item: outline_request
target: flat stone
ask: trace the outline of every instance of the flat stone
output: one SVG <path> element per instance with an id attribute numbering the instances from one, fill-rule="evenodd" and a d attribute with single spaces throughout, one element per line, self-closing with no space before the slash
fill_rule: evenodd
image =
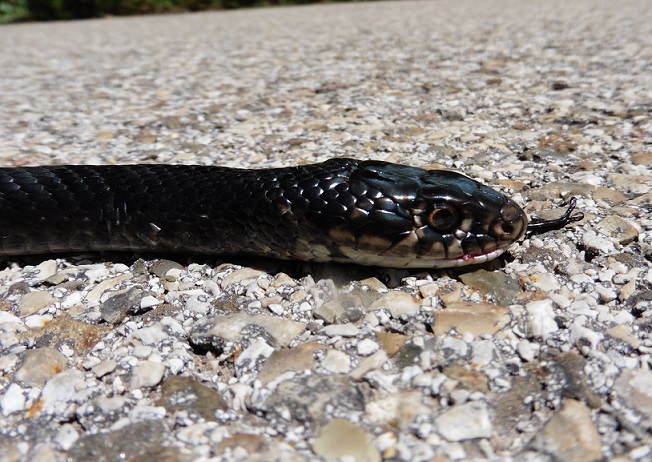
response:
<path id="1" fill-rule="evenodd" d="M 169 270 L 173 269 L 182 270 L 184 267 L 180 264 L 174 261 L 169 260 L 165 259 L 161 259 L 155 261 L 149 268 L 149 272 L 157 276 L 162 279 L 165 279 Z"/>
<path id="2" fill-rule="evenodd" d="M 460 274 L 460 278 L 464 284 L 486 295 L 492 295 L 497 305 L 502 306 L 507 306 L 513 304 L 515 300 L 522 292 L 521 286 L 516 279 L 501 272 L 481 270 Z"/>
<path id="3" fill-rule="evenodd" d="M 118 291 L 111 295 L 105 302 L 100 305 L 100 312 L 103 319 L 111 324 L 116 324 L 120 322 L 131 312 L 137 311 L 141 306 L 141 300 L 143 297 L 143 290 L 136 287 L 131 287 L 129 289 Z"/>
<path id="4" fill-rule="evenodd" d="M 21 458 L 21 453 L 16 445 L 18 442 L 13 442 L 9 439 L 10 437 L 2 435 L 4 437 L 0 439 L 0 459 L 4 462 L 20 462 L 24 458 Z"/>
<path id="5" fill-rule="evenodd" d="M 343 337 L 353 337 L 357 335 L 359 331 L 358 327 L 353 324 L 349 323 L 343 324 L 335 324 L 329 325 L 325 327 L 321 330 L 324 334 L 330 337 L 342 336 Z"/>
<path id="6" fill-rule="evenodd" d="M 645 426 L 652 429 L 652 371 L 641 369 L 636 370 L 624 369 L 620 374 L 615 383 L 613 389 L 619 398 L 630 408 L 644 415 L 647 420 Z"/>
<path id="7" fill-rule="evenodd" d="M 601 220 L 598 224 L 595 225 L 595 230 L 616 240 L 622 245 L 626 245 L 634 241 L 639 236 L 639 231 L 637 227 L 628 220 L 615 215 L 611 215 Z"/>
<path id="8" fill-rule="evenodd" d="M 424 349 L 423 347 L 414 343 L 407 343 L 394 357 L 394 364 L 400 369 L 413 366 L 417 363 L 420 356 Z"/>
<path id="9" fill-rule="evenodd" d="M 131 460 L 167 460 L 157 458 L 166 451 L 163 446 L 168 437 L 168 429 L 162 420 L 146 420 L 128 425 L 118 430 L 101 433 L 84 435 L 75 442 L 68 452 L 67 457 L 72 462 Z M 148 454 L 154 458 L 145 458 Z"/>
<path id="10" fill-rule="evenodd" d="M 448 377 L 459 382 L 461 386 L 470 390 L 483 392 L 487 392 L 489 388 L 487 377 L 482 372 L 468 369 L 460 365 L 454 364 L 444 368 L 442 372 Z"/>
<path id="11" fill-rule="evenodd" d="M 315 364 L 315 352 L 326 348 L 324 345 L 313 343 L 304 344 L 292 349 L 278 349 L 273 352 L 261 368 L 258 378 L 264 383 L 268 383 L 281 374 L 290 370 L 298 371 L 311 370 Z"/>
<path id="12" fill-rule="evenodd" d="M 530 201 L 540 201 L 545 202 L 551 200 L 551 198 L 556 198 L 574 196 L 578 196 L 591 197 L 596 187 L 594 185 L 578 183 L 572 183 L 560 181 L 547 183 L 540 188 L 533 188 L 527 191 L 527 196 Z M 555 210 L 550 210 L 550 214 L 541 212 L 539 217 L 546 219 L 554 218 L 558 216 L 558 212 Z"/>
<path id="13" fill-rule="evenodd" d="M 256 407 L 262 411 L 271 414 L 277 423 L 277 428 L 280 432 L 291 422 L 299 423 L 306 426 L 323 425 L 330 420 L 330 415 L 343 412 L 352 413 L 362 413 L 365 407 L 364 396 L 358 384 L 352 379 L 345 375 L 329 375 L 314 374 L 307 376 L 302 376 L 280 383 L 273 392 L 264 402 Z"/>
<path id="14" fill-rule="evenodd" d="M 399 352 L 404 346 L 409 337 L 403 334 L 391 332 L 377 332 L 376 337 L 380 345 L 390 357 Z"/>
<path id="15" fill-rule="evenodd" d="M 161 386 L 161 396 L 156 403 L 157 406 L 163 406 L 171 413 L 184 411 L 190 416 L 194 415 L 209 421 L 215 420 L 216 412 L 228 410 L 228 404 L 218 392 L 192 378 L 182 377 L 170 374 L 164 381 Z"/>
<path id="16" fill-rule="evenodd" d="M 49 347 L 54 348 L 60 351 L 64 348 L 71 349 L 75 354 L 83 356 L 89 352 L 100 340 L 112 330 L 112 327 L 100 325 L 88 324 L 71 318 L 65 314 L 58 316 L 49 322 L 42 328 L 30 330 L 20 335 L 20 337 L 29 339 L 34 342 L 35 347 Z"/>
<path id="17" fill-rule="evenodd" d="M 48 279 L 54 276 L 57 272 L 57 264 L 55 260 L 49 259 L 51 260 L 46 260 L 38 264 L 34 269 L 30 276 L 31 281 L 35 284 L 39 283 Z"/>
<path id="18" fill-rule="evenodd" d="M 612 206 L 622 204 L 628 200 L 627 196 L 623 194 L 619 191 L 609 188 L 605 187 L 597 187 L 593 195 L 593 199 L 596 201 L 603 201 L 607 203 Z"/>
<path id="19" fill-rule="evenodd" d="M 348 306 L 346 300 L 341 297 L 337 297 L 334 299 L 326 302 L 320 305 L 313 310 L 313 314 L 316 319 L 323 320 L 325 323 L 330 324 L 334 323 L 338 319 L 342 319 L 345 312 L 346 306 Z"/>
<path id="20" fill-rule="evenodd" d="M 57 453 L 53 447 L 49 447 L 47 443 L 42 443 L 36 445 L 32 447 L 28 454 L 29 454 L 30 460 L 42 462 L 58 462 L 57 457 Z M 0 459 L 4 461 L 7 459 Z"/>
<path id="21" fill-rule="evenodd" d="M 56 300 L 50 293 L 44 290 L 32 292 L 24 294 L 18 306 L 18 310 L 21 317 L 29 316 L 50 305 Z"/>
<path id="22" fill-rule="evenodd" d="M 382 296 L 370 304 L 367 310 L 374 311 L 383 308 L 387 308 L 395 319 L 403 315 L 410 315 L 416 313 L 421 307 L 420 302 L 408 293 L 392 291 L 382 295 Z"/>
<path id="23" fill-rule="evenodd" d="M 246 326 L 253 325 L 263 328 L 276 342 L 278 347 L 287 347 L 294 338 L 306 329 L 306 324 L 275 316 L 257 315 L 253 315 L 242 312 L 237 312 L 229 315 L 218 315 L 201 319 L 190 328 L 192 338 L 197 339 L 198 343 L 204 343 L 210 340 L 211 337 L 216 337 L 224 341 L 239 342 L 243 340 L 242 331 Z"/>
<path id="24" fill-rule="evenodd" d="M 99 378 L 111 373 L 117 368 L 117 362 L 111 358 L 107 360 L 103 361 L 96 365 L 92 370 L 96 377 Z"/>
<path id="25" fill-rule="evenodd" d="M 433 325 L 433 330 L 436 335 L 443 335 L 454 329 L 461 333 L 469 333 L 476 336 L 484 334 L 495 334 L 509 323 L 509 318 L 507 309 L 497 305 L 460 302 L 455 302 L 447 305 L 445 309 L 435 311 L 435 321 Z"/>
<path id="26" fill-rule="evenodd" d="M 260 435 L 245 433 L 240 433 L 221 440 L 215 447 L 215 452 L 220 454 L 225 452 L 227 450 L 233 450 L 237 448 L 241 448 L 247 451 L 248 454 L 260 453 L 268 448 L 268 445 L 264 436 Z"/>
<path id="27" fill-rule="evenodd" d="M 607 176 L 608 180 L 612 182 L 617 189 L 621 191 L 630 191 L 635 192 L 639 191 L 639 185 L 643 185 L 650 181 L 650 177 L 645 175 L 639 175 L 628 173 L 609 173 Z M 648 190 L 646 186 L 645 191 L 646 193 Z"/>
<path id="28" fill-rule="evenodd" d="M 333 373 L 348 373 L 351 368 L 351 361 L 350 357 L 347 353 L 337 350 L 328 350 L 324 356 L 321 362 L 322 367 L 326 370 Z"/>
<path id="29" fill-rule="evenodd" d="M 592 422 L 590 409 L 578 401 L 568 399 L 562 404 L 562 409 L 554 414 L 545 425 L 542 431 L 536 435 L 533 446 L 540 451 L 551 455 L 557 460 L 580 462 L 592 462 L 602 460 L 599 435 Z"/>
<path id="30" fill-rule="evenodd" d="M 643 165 L 652 166 L 652 153 L 648 152 L 639 152 L 637 153 L 633 153 L 631 156 L 632 163 L 635 165 Z"/>
<path id="31" fill-rule="evenodd" d="M 100 299 L 105 292 L 111 288 L 118 285 L 122 282 L 134 277 L 132 273 L 127 272 L 119 275 L 115 277 L 105 280 L 96 285 L 86 296 L 86 301 L 91 304 L 99 303 Z"/>
<path id="32" fill-rule="evenodd" d="M 358 285 L 372 291 L 383 291 L 387 290 L 387 286 L 380 281 L 380 280 L 375 277 L 371 277 L 358 281 Z"/>
<path id="33" fill-rule="evenodd" d="M 388 361 L 389 358 L 387 354 L 384 350 L 380 350 L 368 357 L 364 358 L 359 361 L 358 366 L 348 375 L 352 378 L 358 380 L 368 373 L 379 368 Z"/>
<path id="34" fill-rule="evenodd" d="M 363 429 L 344 419 L 334 419 L 321 428 L 319 435 L 315 440 L 313 444 L 313 449 L 315 453 L 328 461 L 335 460 L 342 458 L 351 458 L 356 461 L 361 462 L 380 462 L 381 458 L 379 451 L 371 442 L 371 436 L 364 431 Z"/>
<path id="35" fill-rule="evenodd" d="M 45 347 L 27 350 L 22 353 L 20 359 L 21 363 L 14 376 L 14 380 L 27 386 L 39 387 L 43 387 L 48 380 L 64 370 L 67 364 L 67 358 L 61 353 L 53 348 Z"/>
<path id="36" fill-rule="evenodd" d="M 631 327 L 623 325 L 617 325 L 605 330 L 605 334 L 613 338 L 624 342 L 634 349 L 638 348 L 642 342 L 632 331 Z"/>
<path id="37" fill-rule="evenodd" d="M 250 282 L 265 274 L 264 272 L 250 268 L 243 268 L 232 272 L 225 276 L 222 282 L 222 286 L 225 288 L 236 283 L 240 284 L 244 283 L 248 281 Z"/>
<path id="38" fill-rule="evenodd" d="M 560 354 L 553 361 L 548 361 L 547 368 L 549 368 L 551 375 L 550 379 L 554 381 L 555 375 L 561 372 L 564 381 L 563 396 L 569 398 L 585 403 L 593 409 L 598 409 L 603 405 L 601 397 L 592 390 L 588 382 L 584 372 L 587 366 L 585 359 L 577 353 L 572 351 Z"/>
<path id="39" fill-rule="evenodd" d="M 380 425 L 389 430 L 396 426 L 400 431 L 407 430 L 413 423 L 417 415 L 428 412 L 421 401 L 422 397 L 421 393 L 417 391 L 403 391 L 369 402 L 366 407 L 365 415 L 368 420 L 375 425 Z"/>

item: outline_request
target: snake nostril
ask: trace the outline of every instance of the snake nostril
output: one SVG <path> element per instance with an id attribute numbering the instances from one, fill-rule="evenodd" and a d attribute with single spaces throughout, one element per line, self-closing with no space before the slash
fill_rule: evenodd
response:
<path id="1" fill-rule="evenodd" d="M 507 222 L 503 222 L 500 227 L 502 231 L 504 234 L 509 235 L 513 233 L 515 228 L 513 224 Z"/>

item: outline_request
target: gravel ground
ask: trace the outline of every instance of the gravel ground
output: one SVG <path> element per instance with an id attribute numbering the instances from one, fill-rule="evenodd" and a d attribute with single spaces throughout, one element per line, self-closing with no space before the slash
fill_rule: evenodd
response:
<path id="1" fill-rule="evenodd" d="M 586 219 L 565 229 L 527 238 L 498 262 L 462 271 L 412 271 L 255 261 L 112 255 L 27 258 L 7 262 L 0 271 L 0 460 L 85 460 L 332 460 L 346 455 L 360 461 L 528 460 L 533 461 L 652 460 L 652 218 L 652 11 L 646 1 L 547 1 L 471 0 L 354 4 L 3 26 L 0 32 L 0 163 L 5 166 L 71 163 L 190 163 L 264 167 L 310 163 L 338 155 L 453 168 L 507 193 L 534 215 L 557 216 L 563 203 L 574 195 Z"/>

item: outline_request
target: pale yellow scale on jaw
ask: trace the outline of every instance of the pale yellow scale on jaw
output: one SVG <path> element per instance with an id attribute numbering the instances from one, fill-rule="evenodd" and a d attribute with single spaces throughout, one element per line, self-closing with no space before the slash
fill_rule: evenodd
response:
<path id="1" fill-rule="evenodd" d="M 312 243 L 300 238 L 294 242 L 294 249 L 289 252 L 286 256 L 280 258 L 295 259 L 297 255 L 312 255 L 311 261 L 323 262 L 332 261 L 331 252 L 325 245 Z"/>
<path id="2" fill-rule="evenodd" d="M 355 261 L 361 264 L 371 266 L 402 268 L 449 268 L 481 263 L 488 261 L 502 254 L 507 249 L 499 249 L 484 255 L 467 259 L 463 258 L 458 258 L 447 260 L 440 260 L 429 258 L 418 259 L 414 257 L 402 257 L 394 256 L 390 257 L 382 255 L 372 255 L 364 253 L 349 247 L 340 247 L 340 253 L 347 258 L 341 258 L 333 257 L 333 261 L 346 262 Z"/>
<path id="3" fill-rule="evenodd" d="M 434 242 L 421 258 L 415 256 L 413 251 L 419 241 L 418 230 L 404 237 L 403 242 L 391 248 L 392 242 L 379 236 L 368 235 L 361 238 L 358 244 L 364 246 L 365 251 L 360 251 L 354 247 L 355 243 L 352 232 L 346 226 L 331 228 L 328 235 L 335 241 L 340 242 L 335 256 L 326 245 L 312 243 L 305 239 L 296 239 L 295 248 L 286 255 L 279 256 L 279 258 L 291 259 L 296 258 L 296 254 L 311 255 L 310 260 L 318 262 L 328 262 L 333 261 L 343 263 L 355 262 L 362 265 L 384 267 L 407 268 L 447 268 L 482 263 L 501 255 L 506 249 L 497 249 L 486 254 L 472 257 L 465 257 L 462 252 L 450 252 L 447 260 L 443 242 Z M 377 251 L 373 252 L 368 251 L 372 246 Z M 351 245 L 341 243 L 351 241 Z"/>
<path id="4" fill-rule="evenodd" d="M 331 253 L 329 249 L 325 246 L 321 244 L 317 244 L 312 246 L 310 252 L 314 257 L 318 261 L 329 261 L 331 258 Z"/>

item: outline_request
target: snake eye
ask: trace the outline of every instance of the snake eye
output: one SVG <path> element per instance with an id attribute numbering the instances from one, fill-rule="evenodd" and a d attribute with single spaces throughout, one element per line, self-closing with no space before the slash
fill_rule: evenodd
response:
<path id="1" fill-rule="evenodd" d="M 429 225 L 436 230 L 440 231 L 444 231 L 449 229 L 457 223 L 457 211 L 452 207 L 445 205 L 439 205 L 429 212 L 428 219 Z"/>

